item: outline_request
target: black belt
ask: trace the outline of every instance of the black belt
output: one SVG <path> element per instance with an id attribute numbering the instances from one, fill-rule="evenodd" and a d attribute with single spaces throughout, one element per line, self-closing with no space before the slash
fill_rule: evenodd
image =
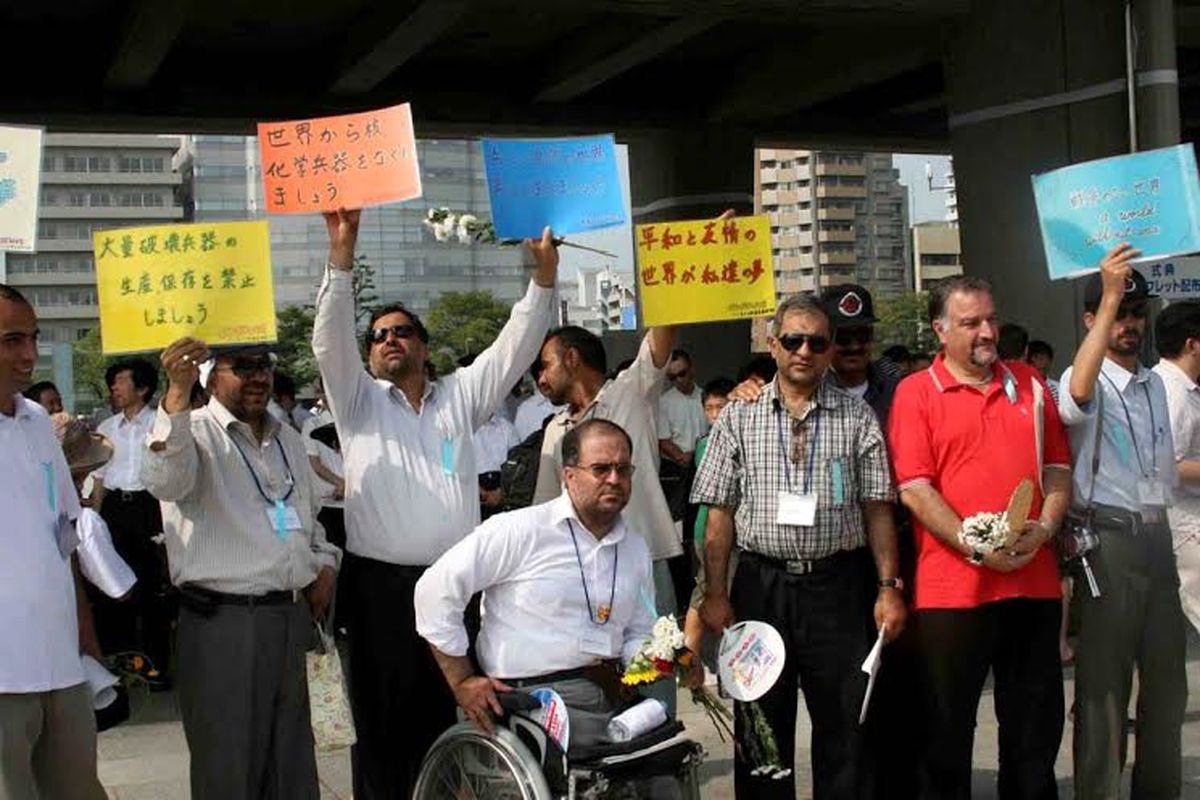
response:
<path id="1" fill-rule="evenodd" d="M 245 595 L 220 592 L 190 584 L 186 584 L 180 588 L 180 592 L 185 598 L 190 595 L 213 604 L 250 607 L 272 605 L 290 605 L 296 603 L 300 596 L 300 590 L 271 591 L 260 595 Z"/>
<path id="2" fill-rule="evenodd" d="M 748 558 L 761 564 L 775 568 L 793 575 L 805 575 L 826 573 L 833 569 L 844 565 L 853 558 L 863 556 L 865 548 L 860 547 L 853 550 L 842 550 L 825 557 L 818 559 L 805 560 L 801 559 L 780 559 L 745 550 L 740 551 L 740 559 Z"/>
<path id="3" fill-rule="evenodd" d="M 136 490 L 132 491 L 117 489 L 112 489 L 108 493 L 121 502 L 129 503 L 148 498 L 153 499 L 153 497 L 147 490 Z"/>
<path id="4" fill-rule="evenodd" d="M 581 679 L 585 678 L 585 668 L 576 668 L 548 673 L 544 675 L 526 678 L 514 679 L 504 679 L 503 682 L 515 688 L 522 688 L 530 686 L 537 686 L 556 682 Z"/>
<path id="5" fill-rule="evenodd" d="M 1119 507 L 1096 503 L 1092 507 L 1092 513 L 1093 519 L 1097 524 L 1112 527 L 1117 527 L 1136 533 L 1148 525 L 1164 525 L 1167 521 L 1165 509 L 1151 507 L 1135 512 Z"/>

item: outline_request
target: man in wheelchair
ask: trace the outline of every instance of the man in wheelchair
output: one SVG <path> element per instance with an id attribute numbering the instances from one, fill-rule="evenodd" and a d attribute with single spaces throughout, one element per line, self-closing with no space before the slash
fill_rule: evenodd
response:
<path id="1" fill-rule="evenodd" d="M 642 778 L 643 769 L 685 776 L 684 784 L 693 786 L 699 748 L 680 736 L 681 726 L 672 722 L 633 742 L 614 744 L 607 732 L 612 718 L 636 699 L 624 693 L 619 670 L 651 635 L 655 616 L 650 552 L 641 536 L 627 528 L 621 516 L 632 487 L 631 441 L 623 429 L 605 419 L 583 421 L 562 439 L 565 493 L 551 502 L 494 516 L 443 555 L 418 581 L 415 598 L 417 631 L 428 641 L 464 716 L 473 724 L 450 729 L 425 759 L 416 797 L 456 796 L 534 798 L 605 797 L 606 785 L 629 777 Z M 568 726 L 566 753 L 521 713 L 504 713 L 528 705 L 530 690 L 550 688 L 566 703 Z M 483 592 L 481 625 L 475 649 L 478 671 L 469 655 L 463 612 L 474 593 Z M 675 790 L 660 792 L 657 783 L 652 796 L 698 797 Z M 593 784 L 586 792 L 576 784 L 581 780 Z M 497 729 L 496 717 L 508 724 Z"/>

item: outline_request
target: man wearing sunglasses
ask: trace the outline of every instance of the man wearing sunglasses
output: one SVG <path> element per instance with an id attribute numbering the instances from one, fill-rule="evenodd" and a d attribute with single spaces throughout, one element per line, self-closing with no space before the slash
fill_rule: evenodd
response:
<path id="1" fill-rule="evenodd" d="M 176 687 L 190 754 L 191 796 L 197 800 L 270 797 L 315 798 L 319 796 L 303 654 L 311 641 L 313 619 L 324 618 L 332 598 L 339 555 L 316 520 L 321 501 L 300 434 L 268 413 L 276 358 L 266 347 L 222 347 L 213 354 L 204 342 L 185 337 L 169 346 L 160 357 L 169 382 L 149 433 L 140 476 L 148 491 L 160 500 L 171 580 L 180 593 Z M 212 396 L 206 407 L 191 410 L 192 389 L 199 380 Z"/>
<path id="2" fill-rule="evenodd" d="M 779 370 L 756 403 L 736 402 L 726 407 L 714 426 L 690 499 L 710 506 L 705 535 L 706 594 L 701 612 L 707 626 L 719 634 L 737 618 L 767 621 L 782 634 L 788 653 L 783 673 L 770 691 L 757 701 L 786 760 L 794 751 L 798 684 L 812 720 L 814 797 L 823 798 L 861 797 L 871 777 L 858 718 L 867 683 L 859 668 L 881 630 L 889 642 L 901 632 L 906 617 L 898 580 L 893 508 L 894 495 L 883 433 L 870 407 L 829 380 L 826 374 L 832 357 L 830 315 L 819 298 L 802 293 L 782 302 L 775 315 L 770 348 Z M 753 775 L 750 763 L 740 757 L 734 762 L 737 798 L 794 798 L 794 779 Z M 741 558 L 729 592 L 726 573 L 735 537 Z M 741 712 L 737 716 L 739 739 L 746 734 Z"/>
<path id="3" fill-rule="evenodd" d="M 1136 759 L 1132 772 L 1132 797 L 1178 797 L 1181 790 L 1181 730 L 1187 699 L 1185 664 L 1186 636 L 1172 536 L 1166 516 L 1176 484 L 1175 450 L 1165 385 L 1160 375 L 1141 364 L 1138 357 L 1145 334 L 1150 294 L 1144 277 L 1129 264 L 1140 253 L 1125 243 L 1111 250 L 1084 288 L 1084 323 L 1089 331 L 1060 383 L 1059 408 L 1069 431 L 1075 461 L 1074 494 L 1076 504 L 1094 508 L 1092 524 L 1100 547 L 1087 555 L 1101 595 L 1094 598 L 1083 581 L 1076 581 L 1079 604 L 1079 629 L 1075 655 L 1074 779 L 1078 797 L 1118 797 L 1127 747 L 1126 723 L 1133 672 L 1137 669 Z"/>
<path id="4" fill-rule="evenodd" d="M 480 523 L 479 488 L 473 433 L 489 419 L 535 357 L 552 320 L 558 254 L 548 227 L 539 241 L 524 243 L 536 264 L 527 294 L 514 305 L 509 320 L 493 343 L 469 366 L 431 382 L 425 371 L 430 336 L 417 315 L 396 303 L 373 312 L 363 343 L 369 371 L 364 370 L 356 335 L 352 270 L 361 212 L 343 210 L 325 215 L 330 241 L 327 273 L 318 293 L 313 348 L 343 449 L 347 543 L 339 599 L 339 623 L 344 621 L 348 639 L 350 699 L 359 740 L 352 750 L 354 797 L 366 800 L 410 795 L 422 759 L 435 738 L 455 720 L 454 699 L 414 627 L 413 590 L 424 569 Z"/>
<path id="5" fill-rule="evenodd" d="M 873 312 L 873 300 L 868 290 L 856 284 L 842 284 L 826 288 L 822 293 L 822 299 L 828 308 L 833 326 L 833 342 L 831 368 L 831 376 L 835 382 L 849 393 L 864 399 L 874 410 L 882 428 L 886 430 L 887 418 L 898 381 L 895 374 L 871 360 L 876 318 Z"/>

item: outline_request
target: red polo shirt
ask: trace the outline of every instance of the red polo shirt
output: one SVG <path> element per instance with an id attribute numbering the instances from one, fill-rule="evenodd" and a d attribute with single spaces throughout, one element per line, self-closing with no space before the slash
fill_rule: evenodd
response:
<path id="1" fill-rule="evenodd" d="M 1036 487 L 1030 517 L 1037 519 L 1042 504 L 1035 443 L 1033 380 L 1042 380 L 1032 368 L 1022 363 L 997 363 L 992 369 L 997 379 L 982 389 L 962 384 L 948 371 L 940 353 L 930 368 L 906 377 L 897 388 L 889 422 L 889 445 L 899 490 L 924 482 L 936 489 L 955 512 L 964 518 L 979 512 L 1003 512 L 1018 482 L 1029 477 Z M 1055 556 L 1050 547 L 1043 547 L 1026 567 L 1008 574 L 970 564 L 959 552 L 946 546 L 914 517 L 918 553 L 915 586 L 916 609 L 945 608 L 973 608 L 988 602 L 1018 597 L 1050 599 L 1060 597 L 1060 585 Z M 1071 467 L 1068 439 L 1049 391 L 1043 382 L 1044 464 Z M 1011 402 L 1003 386 L 1007 373 L 1015 380 L 1017 402 Z"/>

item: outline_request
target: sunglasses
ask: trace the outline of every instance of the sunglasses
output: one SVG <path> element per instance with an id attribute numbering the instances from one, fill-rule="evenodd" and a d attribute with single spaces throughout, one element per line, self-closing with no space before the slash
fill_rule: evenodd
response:
<path id="1" fill-rule="evenodd" d="M 239 378 L 244 380 L 264 372 L 271 373 L 276 369 L 277 357 L 273 353 L 266 356 L 255 358 L 235 358 L 230 366 L 217 368 L 232 372 Z"/>
<path id="2" fill-rule="evenodd" d="M 868 327 L 858 327 L 856 328 L 844 328 L 836 330 L 834 334 L 834 342 L 840 346 L 848 346 L 856 344 L 861 345 L 865 345 L 873 342 L 873 330 Z"/>
<path id="3" fill-rule="evenodd" d="M 666 376 L 669 381 L 674 381 L 678 380 L 682 378 L 689 373 L 687 368 L 674 372 L 668 372 Z"/>
<path id="4" fill-rule="evenodd" d="M 821 354 L 827 351 L 830 345 L 830 340 L 828 336 L 798 333 L 791 333 L 778 336 L 777 341 L 787 352 L 794 352 L 800 349 L 806 343 L 813 354 Z"/>
<path id="5" fill-rule="evenodd" d="M 618 462 L 604 463 L 598 462 L 587 465 L 578 465 L 578 468 L 587 470 L 598 480 L 602 480 L 608 477 L 608 475 L 615 472 L 619 479 L 627 479 L 631 477 L 636 469 L 634 464 L 627 462 Z"/>
<path id="6" fill-rule="evenodd" d="M 371 336 L 372 343 L 377 344 L 385 342 L 389 333 L 399 339 L 407 339 L 416 335 L 417 331 L 416 326 L 409 324 L 399 324 L 391 326 L 373 329 Z"/>

